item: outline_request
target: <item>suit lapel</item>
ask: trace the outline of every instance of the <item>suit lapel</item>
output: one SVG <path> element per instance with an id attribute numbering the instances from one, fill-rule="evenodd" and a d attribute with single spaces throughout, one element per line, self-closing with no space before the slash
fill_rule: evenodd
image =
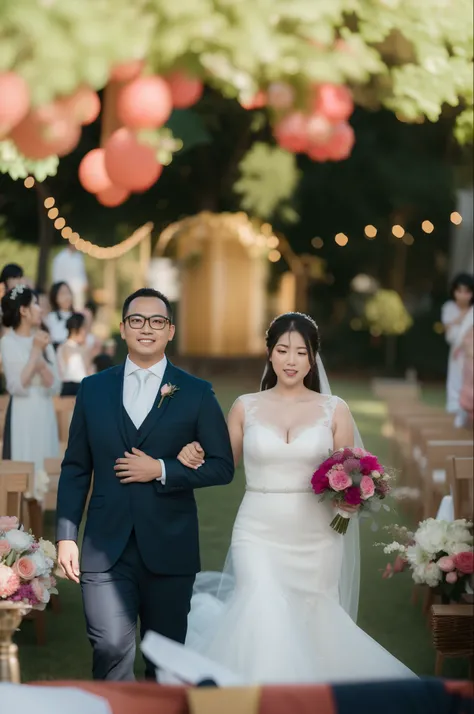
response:
<path id="1" fill-rule="evenodd" d="M 148 414 L 145 420 L 138 430 L 138 441 L 137 448 L 140 448 L 149 435 L 158 425 L 160 421 L 165 415 L 169 407 L 171 401 L 179 398 L 179 390 L 173 397 L 165 397 L 162 402 L 160 408 L 159 405 L 161 398 L 161 387 L 168 383 L 175 386 L 179 387 L 179 371 L 168 361 L 166 369 L 159 390 L 152 408 Z"/>
<path id="2" fill-rule="evenodd" d="M 125 423 L 125 409 L 123 405 L 123 386 L 125 365 L 123 364 L 113 369 L 114 381 L 113 388 L 111 391 L 112 400 L 115 416 L 121 436 L 128 449 L 131 448 L 129 444 L 130 440 L 128 434 Z"/>

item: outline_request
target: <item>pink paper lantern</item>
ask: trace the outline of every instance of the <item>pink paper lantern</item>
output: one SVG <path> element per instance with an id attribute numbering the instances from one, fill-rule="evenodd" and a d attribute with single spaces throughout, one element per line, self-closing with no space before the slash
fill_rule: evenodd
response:
<path id="1" fill-rule="evenodd" d="M 110 187 L 104 190 L 97 193 L 97 200 L 103 205 L 107 207 L 115 207 L 123 203 L 129 198 L 130 194 L 128 190 L 115 186 L 111 185 Z"/>
<path id="2" fill-rule="evenodd" d="M 30 97 L 29 88 L 25 80 L 14 72 L 8 72 L 4 73 L 0 73 L 0 138 L 9 133 L 27 114 L 30 106 Z"/>
<path id="3" fill-rule="evenodd" d="M 126 62 L 120 63 L 113 67 L 110 76 L 110 80 L 121 82 L 127 82 L 136 78 L 142 72 L 144 65 L 144 60 L 131 60 Z"/>
<path id="4" fill-rule="evenodd" d="M 30 112 L 14 129 L 9 135 L 15 143 L 20 152 L 26 157 L 34 159 L 43 159 L 53 155 L 64 156 L 70 153 L 78 144 L 81 134 L 81 128 L 70 119 L 65 113 L 60 111 L 57 106 L 50 105 L 46 113 L 50 120 L 44 119 L 41 110 Z"/>
<path id="5" fill-rule="evenodd" d="M 294 112 L 285 117 L 275 126 L 274 133 L 276 140 L 280 147 L 294 153 L 301 153 L 306 151 L 308 144 L 308 137 L 307 133 L 308 123 L 308 117 L 300 112 Z"/>
<path id="6" fill-rule="evenodd" d="M 343 85 L 327 84 L 322 84 L 317 87 L 313 104 L 313 111 L 318 114 L 324 115 L 328 120 L 335 123 L 348 120 L 354 109 L 354 105 L 351 93 L 349 89 Z"/>
<path id="7" fill-rule="evenodd" d="M 267 103 L 267 98 L 266 94 L 263 90 L 259 90 L 253 97 L 247 100 L 242 100 L 240 103 L 243 108 L 247 110 L 251 110 L 258 109 L 265 107 Z"/>
<path id="8" fill-rule="evenodd" d="M 105 152 L 103 148 L 98 148 L 90 151 L 84 156 L 80 163 L 78 172 L 80 182 L 85 190 L 93 194 L 99 194 L 107 191 L 113 186 L 106 169 L 105 164 Z"/>
<path id="9" fill-rule="evenodd" d="M 74 122 L 83 125 L 88 125 L 94 122 L 99 115 L 101 107 L 100 99 L 97 93 L 88 87 L 84 86 L 79 88 L 74 94 L 69 97 L 64 98 L 61 102 L 64 107 L 66 112 L 69 113 Z"/>
<path id="10" fill-rule="evenodd" d="M 267 104 L 277 111 L 287 111 L 293 106 L 295 98 L 295 90 L 289 84 L 282 82 L 275 82 L 270 84 L 267 90 Z"/>
<path id="11" fill-rule="evenodd" d="M 119 93 L 117 101 L 117 113 L 120 120 L 124 125 L 132 129 L 151 129 L 158 128 L 164 125 L 170 116 L 173 107 L 171 91 L 165 80 L 158 76 L 148 76 L 146 77 L 139 77 L 123 87 Z"/>
<path id="12" fill-rule="evenodd" d="M 333 133 L 327 144 L 328 158 L 333 161 L 339 161 L 347 159 L 351 154 L 355 141 L 355 134 L 353 128 L 345 122 L 342 122 L 335 126 Z"/>
<path id="13" fill-rule="evenodd" d="M 178 109 L 189 108 L 198 102 L 202 95 L 204 87 L 202 81 L 192 77 L 180 71 L 176 71 L 166 77 L 171 94 L 173 106 Z"/>
<path id="14" fill-rule="evenodd" d="M 149 146 L 139 143 L 131 131 L 125 127 L 114 132 L 105 144 L 105 167 L 113 185 L 134 192 L 142 192 L 148 190 L 158 179 L 162 172 L 162 165 L 158 163 L 153 149 Z"/>

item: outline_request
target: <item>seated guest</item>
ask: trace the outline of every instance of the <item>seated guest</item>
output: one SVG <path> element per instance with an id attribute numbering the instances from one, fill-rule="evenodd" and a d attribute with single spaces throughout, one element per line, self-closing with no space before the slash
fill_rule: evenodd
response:
<path id="1" fill-rule="evenodd" d="M 47 316 L 45 321 L 51 338 L 52 343 L 55 349 L 68 338 L 68 333 L 66 323 L 73 313 L 73 298 L 72 293 L 67 283 L 63 282 L 53 284 L 50 293 L 50 303 L 51 311 Z"/>
<path id="2" fill-rule="evenodd" d="M 76 396 L 82 381 L 91 371 L 90 354 L 86 346 L 87 331 L 86 326 L 86 320 L 83 314 L 75 313 L 67 320 L 66 325 L 68 333 L 68 337 L 66 341 L 59 346 L 57 351 L 58 363 L 63 384 L 62 385 L 61 396 Z"/>

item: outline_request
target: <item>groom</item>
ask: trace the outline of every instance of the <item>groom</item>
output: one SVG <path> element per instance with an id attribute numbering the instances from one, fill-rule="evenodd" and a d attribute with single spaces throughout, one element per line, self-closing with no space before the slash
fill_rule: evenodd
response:
<path id="1" fill-rule="evenodd" d="M 194 579 L 200 568 L 197 512 L 193 488 L 230 483 L 235 469 L 225 420 L 210 385 L 173 366 L 166 358 L 165 351 L 175 332 L 169 300 L 162 294 L 146 287 L 125 299 L 120 330 L 129 350 L 125 364 L 84 379 L 78 394 L 59 482 L 57 509 L 58 560 L 68 578 L 81 585 L 88 636 L 93 648 L 93 679 L 132 680 L 135 652 L 136 625 L 139 617 L 142 637 L 148 629 L 184 643 Z M 205 463 L 197 470 L 184 467 L 176 458 L 184 444 L 198 440 L 207 454 Z M 84 534 L 80 572 L 78 545 L 79 529 L 91 483 L 92 488 Z M 154 678 L 154 666 L 146 660 L 146 677 Z"/>

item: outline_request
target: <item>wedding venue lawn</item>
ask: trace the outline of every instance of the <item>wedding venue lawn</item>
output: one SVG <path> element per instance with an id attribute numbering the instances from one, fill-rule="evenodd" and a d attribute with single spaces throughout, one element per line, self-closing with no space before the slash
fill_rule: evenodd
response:
<path id="1" fill-rule="evenodd" d="M 419 675 L 433 675 L 434 653 L 431 647 L 428 624 L 421 611 L 421 605 L 411 605 L 412 582 L 409 575 L 404 573 L 390 580 L 382 580 L 381 573 L 388 559 L 374 543 L 388 538 L 384 531 L 373 532 L 365 521 L 361 529 L 362 569 L 359 617 L 358 623 L 363 629 Z M 90 679 L 91 652 L 86 636 L 79 587 L 66 581 L 60 581 L 61 614 L 57 615 L 47 611 L 47 644 L 40 648 L 35 643 L 33 623 L 28 621 L 24 623 L 16 639 L 19 646 L 23 681 L 58 679 Z M 244 490 L 244 473 L 240 466 L 231 486 L 198 490 L 203 568 L 221 570 L 229 544 L 232 526 Z M 351 407 L 367 448 L 385 459 L 388 445 L 381 434 L 385 413 L 383 404 L 374 397 L 367 382 L 335 380 L 332 390 L 346 400 Z M 257 384 L 238 380 L 221 380 L 213 382 L 224 412 L 228 410 L 236 397 L 240 394 L 257 390 Z M 447 662 L 445 676 L 467 676 L 467 671 L 461 662 Z M 442 388 L 428 388 L 424 390 L 424 398 L 431 403 L 442 403 L 443 393 Z M 404 514 L 394 505 L 391 511 L 382 517 L 382 524 L 392 522 L 404 523 Z M 48 518 L 48 536 L 53 537 L 53 518 Z M 141 676 L 142 666 L 137 656 L 137 675 Z"/>

